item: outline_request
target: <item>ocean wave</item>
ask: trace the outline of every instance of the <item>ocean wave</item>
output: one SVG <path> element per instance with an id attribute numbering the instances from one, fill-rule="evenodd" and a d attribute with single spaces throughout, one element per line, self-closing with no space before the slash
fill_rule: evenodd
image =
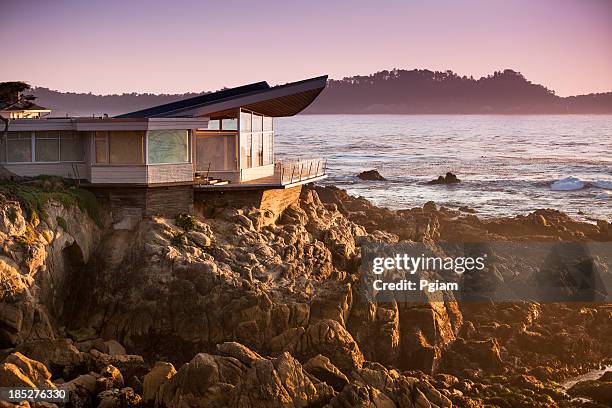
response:
<path id="1" fill-rule="evenodd" d="M 612 190 L 612 181 L 608 180 L 596 180 L 591 183 L 594 187 L 595 187 L 608 190 Z"/>
<path id="2" fill-rule="evenodd" d="M 551 190 L 556 191 L 573 191 L 580 190 L 585 188 L 590 187 L 598 188 L 606 190 L 612 190 L 612 181 L 608 180 L 603 180 L 585 181 L 575 177 L 570 176 L 554 182 L 550 186 Z"/>
<path id="3" fill-rule="evenodd" d="M 572 177 L 567 177 L 557 181 L 551 184 L 550 188 L 554 191 L 571 191 L 580 190 L 586 187 L 586 183 L 578 178 Z"/>

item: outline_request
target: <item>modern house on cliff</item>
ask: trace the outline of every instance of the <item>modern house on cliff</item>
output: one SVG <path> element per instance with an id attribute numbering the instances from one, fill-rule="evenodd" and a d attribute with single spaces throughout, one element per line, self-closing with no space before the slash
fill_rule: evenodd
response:
<path id="1" fill-rule="evenodd" d="M 83 118 L 64 118 L 42 117 L 13 119 L 10 123 L 8 136 L 0 148 L 0 161 L 9 171 L 22 176 L 53 175 L 76 179 L 92 185 L 152 186 L 188 184 L 204 188 L 223 185 L 232 188 L 248 185 L 283 187 L 325 177 L 325 162 L 320 159 L 302 160 L 290 163 L 276 161 L 274 151 L 274 118 L 295 115 L 307 107 L 325 87 L 327 77 L 324 76 L 273 87 L 261 82 L 224 90 L 113 117 Z"/>
<path id="2" fill-rule="evenodd" d="M 280 162 L 275 159 L 274 142 L 274 118 L 295 115 L 307 107 L 325 89 L 327 76 L 323 76 L 273 87 L 264 82 L 260 82 L 207 94 L 112 117 L 85 117 L 63 118 L 46 117 L 18 118 L 11 120 L 7 137 L 0 145 L 0 163 L 11 172 L 23 176 L 52 175 L 79 180 L 82 186 L 105 191 L 121 188 L 143 188 L 145 200 L 151 195 L 162 196 L 172 187 L 181 186 L 193 192 L 209 190 L 219 191 L 265 189 L 284 189 L 325 178 L 325 161 L 321 159 L 302 159 L 291 162 Z"/>

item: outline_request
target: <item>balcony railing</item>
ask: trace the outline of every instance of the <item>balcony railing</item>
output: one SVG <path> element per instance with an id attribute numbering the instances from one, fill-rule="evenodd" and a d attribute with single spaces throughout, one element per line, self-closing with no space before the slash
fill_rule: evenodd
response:
<path id="1" fill-rule="evenodd" d="M 326 159 L 318 158 L 312 158 L 310 159 L 299 159 L 298 161 L 290 162 L 279 162 L 275 163 L 275 175 L 280 181 L 282 185 L 295 183 L 304 181 L 325 175 L 326 167 Z"/>

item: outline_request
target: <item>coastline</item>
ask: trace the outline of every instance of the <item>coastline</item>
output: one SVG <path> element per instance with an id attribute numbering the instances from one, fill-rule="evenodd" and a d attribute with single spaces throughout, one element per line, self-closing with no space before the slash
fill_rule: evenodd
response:
<path id="1" fill-rule="evenodd" d="M 170 408 L 182 400 L 190 406 L 234 406 L 247 398 L 252 407 L 265 406 L 281 401 L 333 406 L 377 401 L 381 404 L 397 404 L 418 399 L 441 406 L 480 406 L 505 400 L 532 406 L 574 406 L 558 382 L 597 367 L 612 356 L 609 339 L 610 303 L 458 302 L 442 291 L 442 301 L 372 303 L 363 296 L 357 272 L 366 243 L 394 244 L 401 240 L 416 241 L 437 249 L 441 241 L 612 242 L 612 226 L 604 220 L 596 225 L 579 222 L 556 210 L 539 210 L 527 215 L 486 220 L 428 203 L 422 207 L 396 211 L 381 208 L 332 186 L 305 186 L 298 200 L 279 213 L 255 208 L 210 208 L 187 224 L 163 217 L 145 218 L 129 232 L 109 229 L 107 209 L 100 203 L 101 227 L 79 208 L 51 200 L 45 204 L 45 216 L 33 222 L 23 204 L 9 196 L 2 200 L 4 256 L 13 260 L 2 263 L 4 283 L 12 289 L 2 294 L 3 373 L 15 372 L 32 359 L 43 364 L 38 375 L 43 384 L 69 390 L 72 398 L 89 398 L 97 401 L 131 399 Z M 63 188 L 41 184 L 41 191 Z"/>

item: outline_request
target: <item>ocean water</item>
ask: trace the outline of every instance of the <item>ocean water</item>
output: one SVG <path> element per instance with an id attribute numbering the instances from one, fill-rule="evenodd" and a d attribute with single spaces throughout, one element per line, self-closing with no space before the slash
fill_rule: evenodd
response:
<path id="1" fill-rule="evenodd" d="M 533 115 L 527 116 L 467 115 L 302 115 L 278 119 L 275 123 L 276 159 L 287 160 L 312 157 L 326 157 L 329 177 L 324 183 L 334 184 L 379 205 L 394 209 L 416 207 L 430 201 L 453 208 L 468 206 L 484 217 L 524 214 L 540 208 L 556 208 L 582 220 L 605 219 L 612 222 L 612 115 Z M 424 184 L 449 171 L 455 173 L 463 182 L 452 186 Z M 388 180 L 381 182 L 360 180 L 356 176 L 360 171 L 376 169 Z"/>

